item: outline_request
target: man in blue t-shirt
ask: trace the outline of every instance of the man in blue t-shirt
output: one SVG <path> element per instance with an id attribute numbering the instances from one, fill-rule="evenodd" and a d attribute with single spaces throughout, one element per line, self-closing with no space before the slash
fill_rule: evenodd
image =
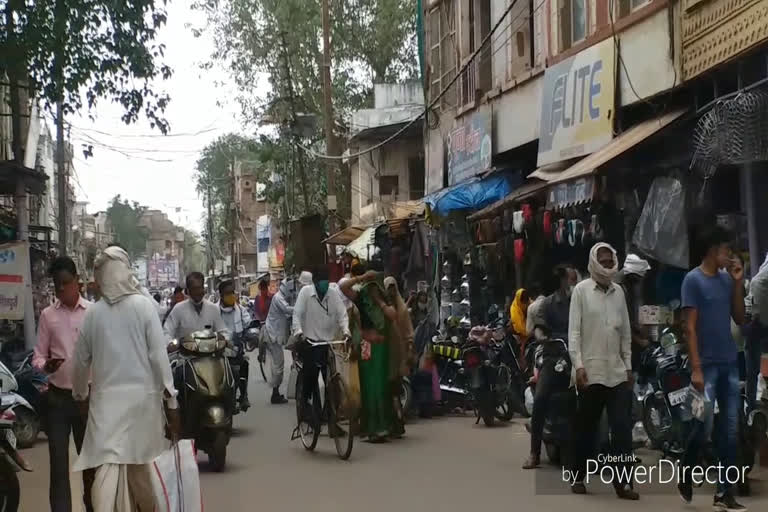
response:
<path id="1" fill-rule="evenodd" d="M 740 402 L 737 357 L 738 350 L 731 334 L 731 318 L 740 326 L 744 321 L 745 314 L 744 295 L 744 269 L 739 261 L 731 258 L 730 239 L 729 232 L 718 226 L 712 226 L 705 229 L 699 236 L 704 256 L 701 264 L 686 275 L 682 285 L 682 305 L 684 310 L 690 362 L 692 370 L 691 378 L 694 388 L 704 392 L 709 400 L 718 403 L 723 427 L 716 441 L 721 465 L 727 468 L 735 464 L 734 456 L 737 452 Z M 712 430 L 712 418 L 708 419 L 706 428 L 699 430 L 700 435 L 690 443 L 683 458 L 682 479 L 678 486 L 682 498 L 689 504 L 692 498 L 692 470 L 698 463 L 701 448 Z M 720 471 L 717 489 L 714 500 L 714 510 L 746 510 L 736 502 L 725 477 L 727 471 Z"/>

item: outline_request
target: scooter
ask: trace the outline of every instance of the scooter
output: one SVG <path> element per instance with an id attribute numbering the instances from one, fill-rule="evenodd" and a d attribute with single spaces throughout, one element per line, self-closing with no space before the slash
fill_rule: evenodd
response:
<path id="1" fill-rule="evenodd" d="M 7 393 L 8 397 L 6 399 L 9 403 L 8 408 L 14 413 L 15 419 L 13 424 L 14 432 L 20 448 L 27 448 L 32 446 L 36 441 L 41 429 L 42 420 L 34 406 L 25 398 L 19 392 L 19 384 L 14 374 L 0 361 L 0 393 Z"/>
<path id="2" fill-rule="evenodd" d="M 21 471 L 31 471 L 32 469 L 17 450 L 17 443 L 13 431 L 16 417 L 11 408 L 15 402 L 14 398 L 7 393 L 0 392 L 0 510 L 7 512 L 18 512 L 20 500 L 20 485 L 17 473 Z"/>
<path id="3" fill-rule="evenodd" d="M 234 391 L 234 376 L 225 351 L 232 344 L 223 333 L 215 333 L 208 328 L 202 331 L 198 331 L 180 340 L 172 341 L 168 351 L 174 353 L 170 358 L 176 387 L 179 393 L 182 422 L 182 437 L 195 439 L 197 446 L 208 454 L 210 465 L 215 472 L 223 471 L 226 461 L 226 452 L 232 430 L 232 420 L 235 408 Z"/>

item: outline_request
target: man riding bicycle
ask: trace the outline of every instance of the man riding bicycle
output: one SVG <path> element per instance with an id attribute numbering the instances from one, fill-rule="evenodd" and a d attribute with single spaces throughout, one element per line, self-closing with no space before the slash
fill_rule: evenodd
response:
<path id="1" fill-rule="evenodd" d="M 342 336 L 346 339 L 350 338 L 348 315 L 338 288 L 329 286 L 328 269 L 324 266 L 319 266 L 313 273 L 313 285 L 303 287 L 299 293 L 293 313 L 292 326 L 292 334 L 297 339 L 308 339 L 314 341 L 329 341 L 337 339 Z M 303 396 L 296 398 L 302 400 L 306 408 L 309 404 L 309 399 L 317 385 L 318 373 L 322 372 L 324 382 L 327 382 L 327 368 L 328 346 L 313 347 L 301 341 L 294 346 L 298 356 L 303 363 L 302 371 L 303 379 Z"/>

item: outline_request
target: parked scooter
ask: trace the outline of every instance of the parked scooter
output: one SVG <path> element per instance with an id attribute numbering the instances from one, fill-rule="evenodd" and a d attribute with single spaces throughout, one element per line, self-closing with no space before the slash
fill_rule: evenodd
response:
<path id="1" fill-rule="evenodd" d="M 17 450 L 17 444 L 14 432 L 15 415 L 11 409 L 16 399 L 7 393 L 0 392 L 0 510 L 7 512 L 15 512 L 19 509 L 20 497 L 20 485 L 17 473 L 22 470 L 31 472 L 31 468 Z"/>
<path id="2" fill-rule="evenodd" d="M 33 446 L 37 439 L 42 425 L 42 421 L 35 407 L 25 398 L 19 392 L 19 384 L 15 376 L 7 366 L 0 362 L 0 393 L 7 393 L 9 403 L 9 409 L 13 411 L 15 418 L 14 425 L 13 425 L 15 437 L 20 448 L 27 448 Z"/>
<path id="3" fill-rule="evenodd" d="M 225 350 L 232 345 L 222 333 L 215 333 L 208 328 L 202 331 L 195 332 L 179 341 L 173 340 L 168 350 L 175 353 L 170 357 L 176 387 L 179 392 L 179 402 L 181 407 L 182 429 L 182 437 L 195 439 L 197 446 L 208 454 L 210 464 L 213 470 L 218 472 L 223 471 L 226 461 L 226 450 L 232 433 L 232 419 L 235 408 L 234 391 L 234 377 Z"/>

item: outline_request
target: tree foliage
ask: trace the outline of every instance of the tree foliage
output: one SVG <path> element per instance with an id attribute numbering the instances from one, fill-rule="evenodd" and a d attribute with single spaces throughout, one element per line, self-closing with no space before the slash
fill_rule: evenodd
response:
<path id="1" fill-rule="evenodd" d="M 112 200 L 106 212 L 115 236 L 115 241 L 123 247 L 129 254 L 133 258 L 146 253 L 146 245 L 149 235 L 146 227 L 140 225 L 141 217 L 147 209 L 136 202 L 130 202 L 126 199 L 122 199 L 120 195 L 116 195 Z"/>
<path id="2" fill-rule="evenodd" d="M 81 110 L 85 106 L 92 110 L 101 98 L 124 106 L 123 122 L 135 122 L 143 111 L 152 126 L 166 134 L 170 126 L 162 115 L 169 101 L 168 95 L 155 89 L 156 78 L 168 79 L 173 71 L 163 62 L 164 46 L 157 41 L 158 31 L 166 22 L 165 0 L 137 0 L 123 1 L 101 0 L 0 0 L 1 5 L 6 15 L 0 40 L 4 51 L 0 51 L 0 64 L 4 69 L 17 72 L 19 80 L 26 82 L 34 95 L 49 109 L 61 98 L 65 115 Z M 8 12 L 13 16 L 13 27 L 8 22 Z"/>
<path id="3" fill-rule="evenodd" d="M 183 262 L 182 275 L 185 276 L 192 272 L 206 272 L 206 254 L 202 245 L 199 237 L 193 232 L 186 230 L 184 232 L 184 258 Z"/>

